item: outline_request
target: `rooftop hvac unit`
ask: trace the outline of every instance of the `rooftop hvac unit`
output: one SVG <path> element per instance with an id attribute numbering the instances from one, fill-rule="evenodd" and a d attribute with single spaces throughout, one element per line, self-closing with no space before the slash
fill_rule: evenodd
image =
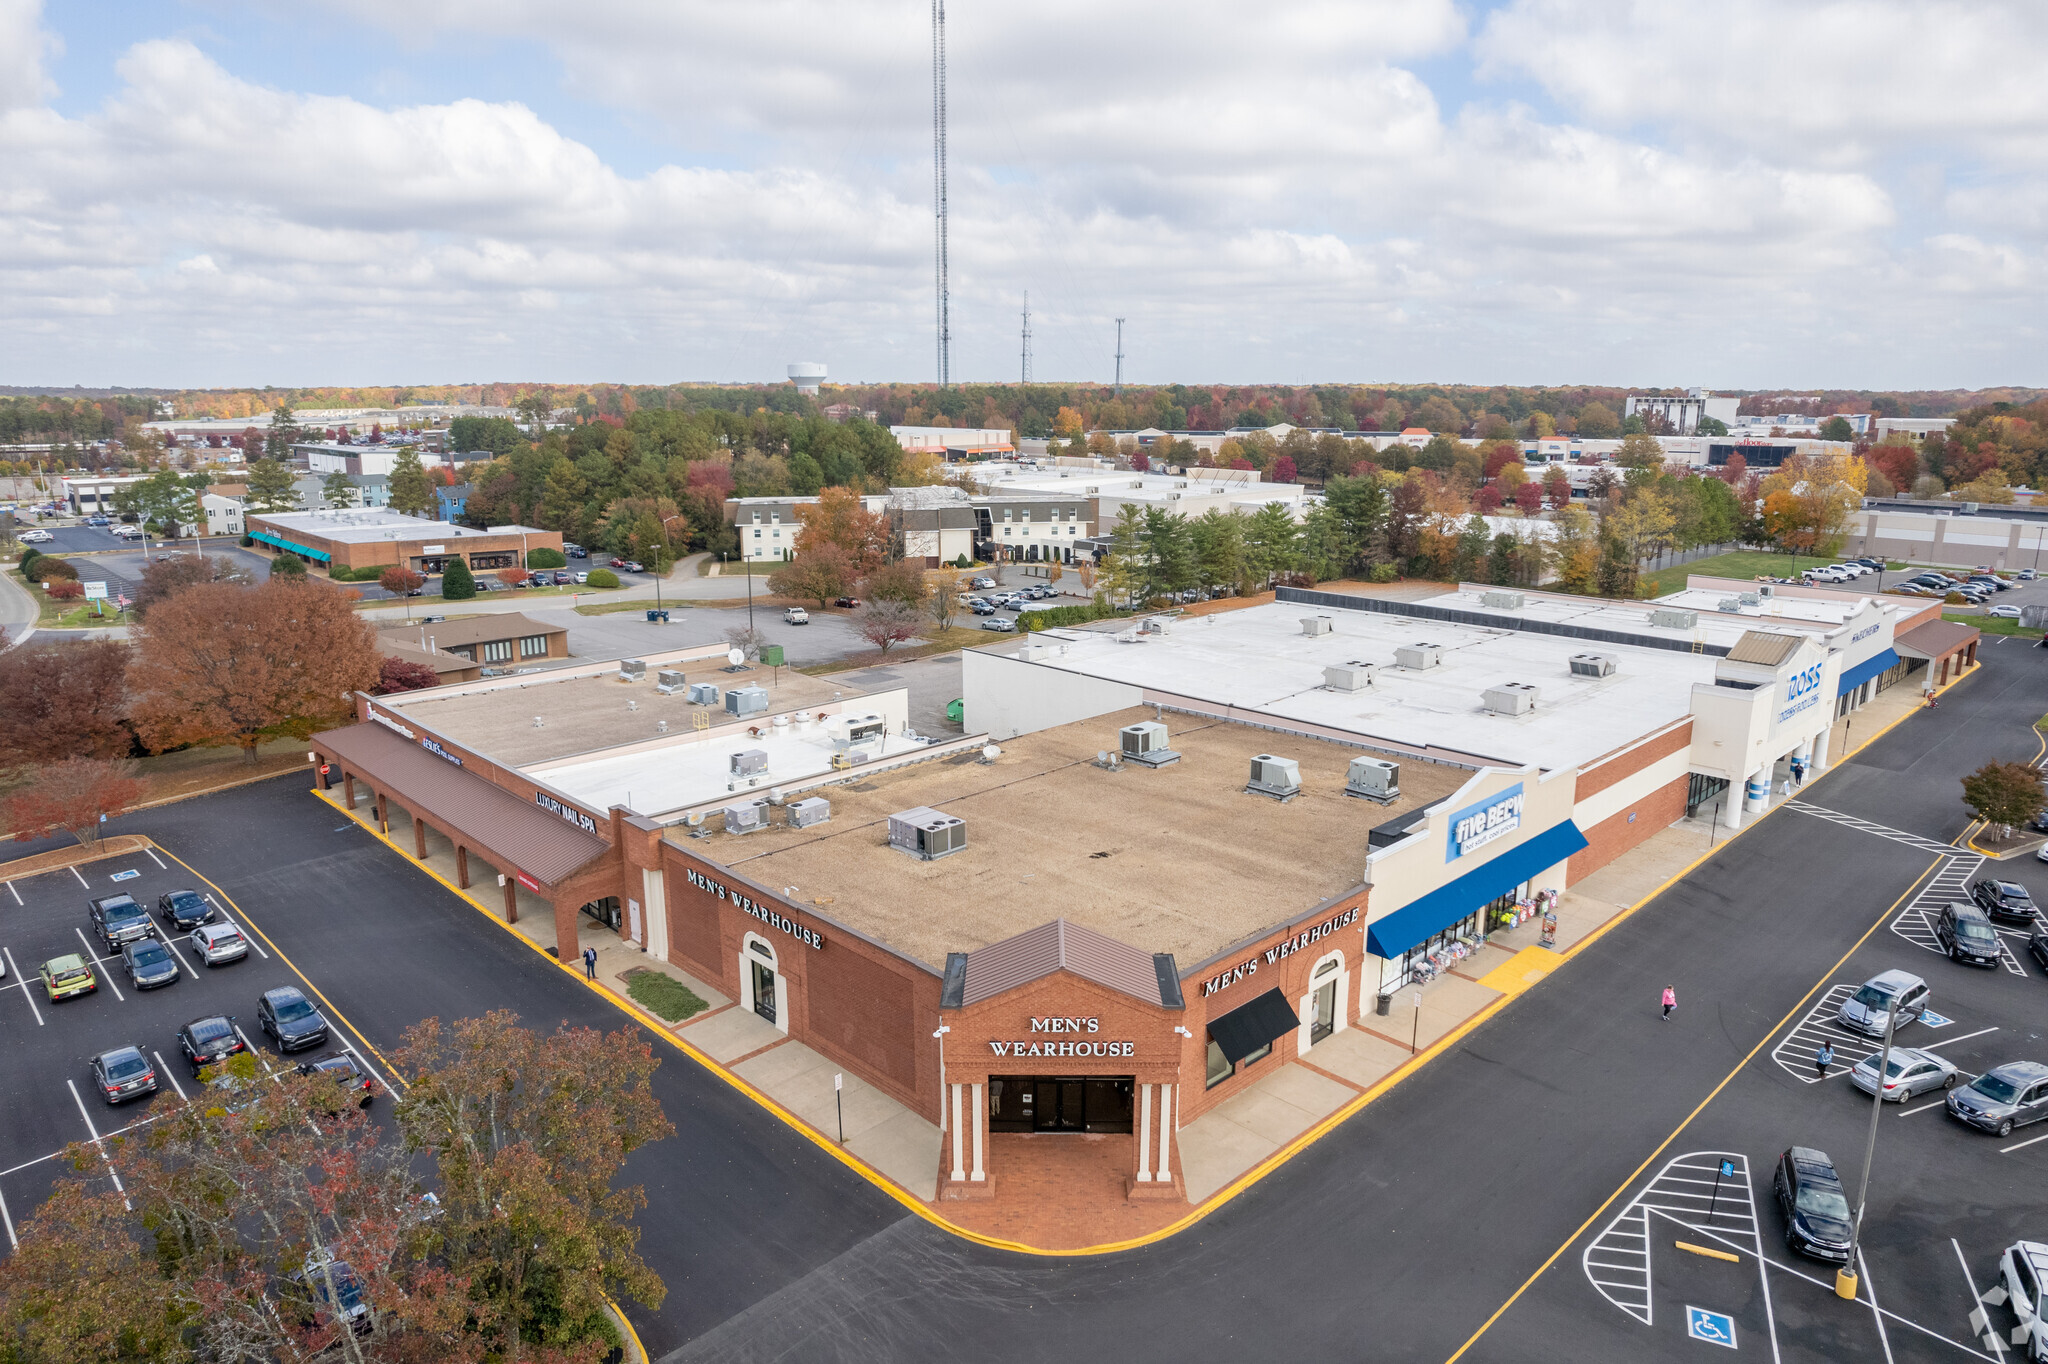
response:
<path id="1" fill-rule="evenodd" d="M 1720 599 L 1717 603 L 1716 610 L 1726 613 L 1742 613 L 1742 603 L 1738 596 L 1729 596 Z"/>
<path id="2" fill-rule="evenodd" d="M 1331 690 L 1342 692 L 1355 692 L 1371 687 L 1373 680 L 1373 668 L 1371 664 L 1357 661 L 1353 661 L 1340 665 L 1328 666 L 1323 669 L 1324 685 Z"/>
<path id="3" fill-rule="evenodd" d="M 1687 630 L 1695 628 L 1697 624 L 1697 613 L 1693 611 L 1665 608 L 1652 610 L 1650 624 L 1654 627 Z"/>
<path id="4" fill-rule="evenodd" d="M 657 692 L 667 695 L 685 690 L 687 686 L 684 673 L 680 670 L 667 669 L 657 672 Z"/>
<path id="5" fill-rule="evenodd" d="M 1506 715 L 1521 715 L 1531 712 L 1535 708 L 1539 694 L 1538 688 L 1530 684 L 1514 683 L 1504 683 L 1488 689 L 1482 696 L 1487 710 Z"/>
<path id="6" fill-rule="evenodd" d="M 1483 594 L 1482 603 L 1486 608 L 1518 611 L 1524 608 L 1525 601 L 1524 594 L 1518 592 L 1488 591 Z"/>
<path id="7" fill-rule="evenodd" d="M 764 801 L 752 801 L 725 806 L 723 813 L 725 831 L 730 834 L 743 834 L 758 831 L 768 826 L 768 804 Z"/>
<path id="8" fill-rule="evenodd" d="M 692 704 L 715 705 L 719 704 L 720 692 L 717 685 L 709 683 L 694 683 L 687 686 L 688 699 Z"/>
<path id="9" fill-rule="evenodd" d="M 1770 597 L 1774 595 L 1774 587 L 1771 585 L 1761 585 L 1757 588 L 1756 593 L 1759 598 L 1766 597 Z"/>
<path id="10" fill-rule="evenodd" d="M 1142 722 L 1122 728 L 1119 732 L 1121 756 L 1128 761 L 1155 768 L 1178 762 L 1182 755 L 1168 747 L 1168 728 L 1161 722 Z"/>
<path id="11" fill-rule="evenodd" d="M 791 803 L 788 808 L 788 823 L 795 828 L 806 828 L 826 822 L 830 816 L 830 801 L 820 797 L 811 797 Z"/>
<path id="12" fill-rule="evenodd" d="M 1247 792 L 1272 796 L 1286 802 L 1300 793 L 1299 765 L 1295 760 L 1268 754 L 1253 756 L 1250 765 L 1250 777 L 1246 787 Z"/>
<path id="13" fill-rule="evenodd" d="M 1442 659 L 1442 646 L 1431 643 L 1418 643 L 1396 647 L 1395 652 L 1396 663 L 1399 667 L 1412 670 L 1425 670 L 1440 666 Z"/>
<path id="14" fill-rule="evenodd" d="M 729 754 L 730 774 L 734 776 L 757 776 L 766 772 L 768 767 L 768 754 L 764 749 L 749 749 Z"/>
<path id="15" fill-rule="evenodd" d="M 834 770 L 844 770 L 856 765 L 871 761 L 873 756 L 870 752 L 859 749 L 841 749 L 831 754 L 830 765 Z"/>
<path id="16" fill-rule="evenodd" d="M 889 845 L 924 860 L 933 860 L 966 849 L 966 822 L 928 807 L 916 807 L 888 816 Z"/>
<path id="17" fill-rule="evenodd" d="M 1399 765 L 1390 761 L 1361 756 L 1351 760 L 1347 773 L 1346 795 L 1371 800 L 1381 804 L 1388 804 L 1399 798 Z"/>
<path id="18" fill-rule="evenodd" d="M 1761 602 L 1761 593 L 1756 591 L 1738 593 L 1738 599 L 1744 606 L 1758 606 Z"/>
<path id="19" fill-rule="evenodd" d="M 767 690 L 758 686 L 729 689 L 725 697 L 725 706 L 729 714 L 742 717 L 764 712 L 768 709 L 769 699 Z"/>
<path id="20" fill-rule="evenodd" d="M 1613 657 L 1605 654 L 1588 652 L 1571 655 L 1569 662 L 1571 675 L 1595 678 L 1603 678 L 1613 675 L 1617 664 Z"/>
<path id="21" fill-rule="evenodd" d="M 646 673 L 646 665 L 643 660 L 635 659 L 624 659 L 619 662 L 619 679 L 626 682 L 636 682 L 644 680 Z"/>
<path id="22" fill-rule="evenodd" d="M 1141 622 L 1139 628 L 1141 633 L 1147 633 L 1161 635 L 1169 634 L 1169 624 L 1166 618 L 1161 616 L 1151 616 Z"/>
<path id="23" fill-rule="evenodd" d="M 1303 635 L 1309 637 L 1319 637 L 1333 633 L 1334 627 L 1332 619 L 1326 616 L 1315 616 L 1300 619 Z"/>
<path id="24" fill-rule="evenodd" d="M 842 715 L 832 717 L 827 723 L 828 735 L 836 747 L 878 744 L 886 737 L 887 723 L 883 716 L 871 713 L 860 715 Z"/>

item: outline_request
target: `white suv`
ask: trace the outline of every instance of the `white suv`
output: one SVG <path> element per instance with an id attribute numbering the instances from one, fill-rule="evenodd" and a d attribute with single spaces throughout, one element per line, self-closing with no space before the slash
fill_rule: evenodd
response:
<path id="1" fill-rule="evenodd" d="M 2044 1315 L 2048 1315 L 2048 1302 L 2044 1302 L 2044 1280 L 2048 1280 L 2048 1244 L 2021 1240 L 2007 1249 L 2000 1260 L 2000 1280 L 2010 1296 L 2010 1304 L 2023 1329 L 2013 1332 L 2012 1341 L 2026 1351 L 2024 1358 L 2035 1361 L 2048 1361 L 2048 1334 L 2044 1334 Z"/>

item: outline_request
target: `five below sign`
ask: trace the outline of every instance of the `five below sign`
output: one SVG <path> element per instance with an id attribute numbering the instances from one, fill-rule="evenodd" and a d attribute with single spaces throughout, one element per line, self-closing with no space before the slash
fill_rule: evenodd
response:
<path id="1" fill-rule="evenodd" d="M 1447 861 L 1456 859 L 1488 843 L 1519 829 L 1525 801 L 1522 783 L 1517 784 L 1487 799 L 1465 808 L 1453 814 L 1448 838 Z"/>

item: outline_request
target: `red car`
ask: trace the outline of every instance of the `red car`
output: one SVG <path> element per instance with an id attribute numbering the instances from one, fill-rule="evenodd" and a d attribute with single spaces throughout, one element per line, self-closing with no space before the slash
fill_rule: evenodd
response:
<path id="1" fill-rule="evenodd" d="M 858 608 L 861 604 L 861 600 L 855 597 L 848 597 L 836 598 L 835 606 L 842 608 L 851 609 Z"/>
<path id="2" fill-rule="evenodd" d="M 608 561 L 610 567 L 616 569 L 622 569 L 626 567 L 627 561 L 621 557 L 614 557 Z"/>

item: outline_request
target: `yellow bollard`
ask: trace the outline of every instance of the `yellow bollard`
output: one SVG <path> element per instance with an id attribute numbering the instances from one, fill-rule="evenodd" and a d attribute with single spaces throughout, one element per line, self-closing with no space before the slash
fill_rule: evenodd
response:
<path id="1" fill-rule="evenodd" d="M 1846 1267 L 1838 1271 L 1835 1283 L 1835 1290 L 1838 1297 L 1847 1300 L 1853 1300 L 1857 1297 L 1859 1282 L 1858 1275 Z"/>

